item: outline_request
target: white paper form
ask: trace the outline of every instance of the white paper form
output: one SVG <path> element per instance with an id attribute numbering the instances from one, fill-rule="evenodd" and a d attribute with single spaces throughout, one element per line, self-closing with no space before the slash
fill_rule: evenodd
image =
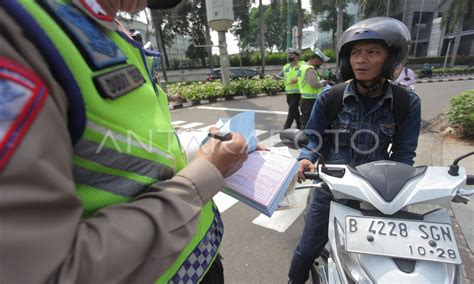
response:
<path id="1" fill-rule="evenodd" d="M 243 112 L 238 114 L 227 120 L 220 119 L 216 124 L 221 132 L 236 132 L 241 133 L 248 145 L 248 153 L 255 151 L 257 145 L 255 127 L 255 112 L 251 111 Z"/>
<path id="2" fill-rule="evenodd" d="M 276 196 L 286 181 L 292 169 L 292 164 L 296 162 L 292 156 L 283 155 L 280 152 L 257 151 L 250 153 L 248 159 L 236 173 L 226 179 L 226 186 L 230 188 L 235 192 L 250 199 L 259 204 L 265 207 L 269 207 L 273 203 Z"/>

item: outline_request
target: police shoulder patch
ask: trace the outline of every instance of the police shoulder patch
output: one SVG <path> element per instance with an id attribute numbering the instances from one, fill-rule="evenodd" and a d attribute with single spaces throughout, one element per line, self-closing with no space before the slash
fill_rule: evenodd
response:
<path id="1" fill-rule="evenodd" d="M 43 104 L 48 94 L 48 89 L 38 76 L 33 73 L 33 71 L 6 58 L 0 56 L 0 171 L 4 168 L 15 150 L 17 148 Z"/>

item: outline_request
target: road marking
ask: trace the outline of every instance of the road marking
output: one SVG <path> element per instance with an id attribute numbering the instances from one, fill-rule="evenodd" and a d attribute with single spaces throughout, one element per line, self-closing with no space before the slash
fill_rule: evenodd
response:
<path id="1" fill-rule="evenodd" d="M 194 108 L 200 109 L 217 110 L 232 111 L 239 112 L 252 111 L 256 113 L 276 114 L 281 115 L 287 115 L 288 113 L 289 112 L 281 111 L 272 111 L 253 109 L 243 109 L 235 108 L 217 107 L 199 106 Z"/>
<path id="2" fill-rule="evenodd" d="M 234 205 L 238 202 L 238 200 L 222 192 L 218 192 L 213 198 L 214 202 L 215 202 L 217 207 L 218 207 L 220 213 L 224 212 L 225 211 Z"/>
<path id="3" fill-rule="evenodd" d="M 262 130 L 256 129 L 255 132 L 256 132 L 256 136 L 259 136 L 263 134 L 269 132 L 266 130 Z"/>
<path id="4" fill-rule="evenodd" d="M 186 123 L 186 121 L 179 120 L 177 121 L 173 121 L 172 124 L 173 126 L 181 124 Z"/>
<path id="5" fill-rule="evenodd" d="M 208 132 L 210 127 L 216 126 L 214 125 L 209 125 L 198 129 L 196 129 L 197 131 Z"/>
<path id="6" fill-rule="evenodd" d="M 308 194 L 310 189 L 301 189 L 296 191 L 288 196 L 288 204 L 289 208 L 275 211 L 271 217 L 261 214 L 251 222 L 254 224 L 283 233 L 292 225 L 306 208 L 306 202 Z"/>
<path id="7" fill-rule="evenodd" d="M 199 126 L 203 125 L 205 123 L 195 122 L 191 122 L 193 123 L 189 123 L 184 125 L 180 125 L 179 128 L 185 129 L 189 129 Z"/>

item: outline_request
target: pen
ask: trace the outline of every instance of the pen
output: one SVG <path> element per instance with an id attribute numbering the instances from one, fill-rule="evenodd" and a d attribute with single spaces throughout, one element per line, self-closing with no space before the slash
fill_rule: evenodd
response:
<path id="1" fill-rule="evenodd" d="M 230 140 L 232 135 L 231 134 L 230 132 L 226 133 L 220 133 L 216 134 L 212 133 L 208 133 L 208 137 L 217 139 L 221 141 L 228 141 Z"/>

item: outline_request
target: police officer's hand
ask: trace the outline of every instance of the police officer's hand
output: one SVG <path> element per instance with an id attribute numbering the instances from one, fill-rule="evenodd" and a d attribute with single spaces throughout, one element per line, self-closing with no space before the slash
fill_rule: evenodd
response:
<path id="1" fill-rule="evenodd" d="M 303 159 L 299 161 L 298 176 L 299 180 L 301 181 L 305 181 L 304 171 L 305 172 L 312 172 L 316 171 L 316 167 L 315 166 L 311 161 L 306 159 Z"/>
<path id="2" fill-rule="evenodd" d="M 248 157 L 247 150 L 247 144 L 241 134 L 233 132 L 232 131 L 230 140 L 226 141 L 221 141 L 211 137 L 208 142 L 202 146 L 196 154 L 196 158 L 201 158 L 206 159 L 210 162 L 221 172 L 224 177 L 228 177 L 237 171 Z M 215 128 L 211 128 L 210 133 L 217 133 L 219 129 Z"/>

